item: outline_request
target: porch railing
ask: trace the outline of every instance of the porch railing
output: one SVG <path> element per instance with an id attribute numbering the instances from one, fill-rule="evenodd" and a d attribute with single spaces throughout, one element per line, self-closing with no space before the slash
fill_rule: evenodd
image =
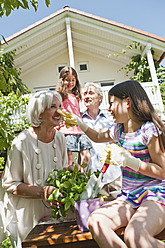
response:
<path id="1" fill-rule="evenodd" d="M 142 83 L 142 85 L 144 88 L 149 98 L 155 109 L 160 115 L 161 119 L 165 121 L 164 109 L 162 109 L 163 103 L 162 105 L 162 100 L 160 96 L 160 88 L 153 84 L 153 82 L 148 82 L 146 83 Z M 114 87 L 112 86 L 104 86 L 103 88 L 102 86 L 103 96 L 103 100 L 100 106 L 100 110 L 101 108 L 104 112 L 108 112 L 109 103 L 108 102 L 108 92 L 111 87 Z M 10 120 L 11 123 L 19 123 L 21 120 L 22 115 L 21 113 L 21 109 L 19 109 L 15 111 L 11 117 Z M 81 103 L 80 101 L 80 112 L 86 111 L 85 110 L 86 108 L 84 104 L 83 99 Z M 83 94 L 83 89 L 82 92 Z M 135 93 L 136 95 L 136 92 Z"/>
<path id="2" fill-rule="evenodd" d="M 146 92 L 150 100 L 153 105 L 155 110 L 159 113 L 163 113 L 164 109 L 162 107 L 163 105 L 162 100 L 160 96 L 160 88 L 153 84 L 153 82 L 144 82 L 146 83 L 142 83 L 142 85 Z M 106 87 L 102 87 L 103 95 L 103 100 L 100 106 L 100 110 L 101 109 L 106 112 L 109 106 L 108 99 L 108 91 L 114 86 L 104 86 Z M 83 101 L 80 104 L 80 109 L 82 113 L 85 109 L 86 109 L 84 104 Z M 136 92 L 135 93 L 136 95 Z"/>

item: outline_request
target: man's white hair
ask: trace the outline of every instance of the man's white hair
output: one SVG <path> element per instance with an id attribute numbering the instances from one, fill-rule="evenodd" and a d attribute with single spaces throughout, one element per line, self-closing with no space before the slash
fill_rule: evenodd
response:
<path id="1" fill-rule="evenodd" d="M 92 82 L 87 82 L 84 87 L 84 92 L 85 90 L 86 89 L 90 86 L 94 86 L 96 89 L 96 93 L 101 96 L 102 96 L 101 101 L 100 99 L 99 106 L 102 102 L 103 94 L 101 87 L 97 84 Z"/>
<path id="2" fill-rule="evenodd" d="M 94 86 L 96 89 L 97 94 L 103 96 L 103 93 L 101 88 L 98 84 L 91 82 L 87 82 L 84 87 L 84 89 L 89 87 L 90 86 Z"/>

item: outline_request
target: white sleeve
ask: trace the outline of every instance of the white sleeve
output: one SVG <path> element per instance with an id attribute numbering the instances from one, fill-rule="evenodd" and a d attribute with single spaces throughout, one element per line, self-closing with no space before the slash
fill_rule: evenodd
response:
<path id="1" fill-rule="evenodd" d="M 112 139 L 116 142 L 118 142 L 119 138 L 119 132 L 121 128 L 121 124 L 117 124 L 116 123 L 112 124 L 112 125 L 109 130 L 109 134 Z"/>
<path id="2" fill-rule="evenodd" d="M 22 149 L 22 143 L 20 139 L 16 137 L 13 141 L 13 142 L 7 156 L 7 161 L 5 167 L 4 175 L 2 179 L 2 185 L 7 192 L 12 193 L 17 187 L 17 186 L 23 182 L 23 168 Z"/>

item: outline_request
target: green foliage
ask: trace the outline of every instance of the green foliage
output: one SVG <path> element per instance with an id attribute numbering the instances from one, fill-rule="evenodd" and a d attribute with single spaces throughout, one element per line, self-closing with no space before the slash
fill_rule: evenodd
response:
<path id="1" fill-rule="evenodd" d="M 18 71 L 15 67 L 14 62 L 15 51 L 11 51 L 3 54 L 3 50 L 1 48 L 0 50 L 0 90 L 4 95 L 8 95 L 9 93 L 13 91 L 14 92 L 18 95 L 29 93 L 30 91 L 27 86 L 23 84 L 21 79 L 20 76 L 21 72 L 20 68 Z"/>
<path id="2" fill-rule="evenodd" d="M 0 171 L 4 169 L 4 165 L 3 167 L 4 161 L 5 163 L 4 157 L 0 157 Z"/>
<path id="3" fill-rule="evenodd" d="M 14 92 L 11 93 L 7 95 L 9 96 L 4 96 L 1 92 L 0 95 L 0 107 L 1 111 L 0 116 L 0 151 L 3 151 L 9 147 L 13 139 L 17 133 L 23 129 L 28 126 L 28 123 L 25 116 L 26 110 L 26 106 L 29 100 L 29 95 L 23 96 L 18 97 Z M 14 123 L 11 124 L 11 118 L 14 112 L 21 108 L 20 119 L 21 119 L 18 124 Z"/>
<path id="4" fill-rule="evenodd" d="M 0 168 L 2 169 L 5 162 L 6 158 L 7 149 L 9 148 L 12 141 L 19 131 L 20 131 L 29 125 L 25 117 L 26 105 L 28 102 L 30 96 L 26 95 L 22 96 L 22 95 L 30 92 L 27 86 L 22 83 L 20 76 L 21 70 L 18 70 L 15 68 L 14 61 L 15 52 L 13 51 L 3 54 L 2 46 L 0 41 L 0 110 L 1 108 L 0 115 L 0 159 L 2 159 L 0 163 Z M 21 107 L 21 114 L 20 112 L 21 120 L 19 123 L 12 123 L 11 120 L 12 116 L 16 110 L 20 109 Z M 3 36 L 2 37 L 6 43 Z"/>
<path id="5" fill-rule="evenodd" d="M 133 76 L 129 78 L 132 80 L 136 80 L 139 82 L 151 82 L 152 80 L 150 72 L 150 70 L 147 58 L 145 57 L 141 57 L 141 53 L 137 54 L 139 55 L 133 56 L 132 57 L 130 63 L 127 64 L 119 70 L 125 70 L 126 76 L 129 77 L 130 72 L 134 71 L 133 72 Z M 154 63 L 156 70 L 159 84 L 162 98 L 163 103 L 165 106 L 165 67 L 161 66 L 154 60 Z M 136 49 L 140 52 L 142 51 L 142 47 L 140 43 L 135 41 L 133 41 L 131 45 L 127 46 L 128 49 Z M 126 52 L 126 50 L 123 50 L 122 52 L 123 56 Z M 151 49 L 152 55 L 154 55 L 154 51 L 152 50 Z"/>
<path id="6" fill-rule="evenodd" d="M 129 78 L 132 80 L 136 80 L 140 82 L 148 82 L 152 81 L 149 67 L 148 62 L 146 57 L 141 57 L 141 54 L 137 54 L 139 55 L 132 56 L 130 63 L 127 64 L 119 70 L 123 70 L 124 68 L 127 78 L 132 70 L 133 72 L 133 76 Z M 128 49 L 134 49 L 132 48 L 139 50 L 140 53 L 142 51 L 142 47 L 140 43 L 135 41 L 133 41 L 131 45 L 127 46 Z M 122 54 L 126 54 L 126 50 L 123 50 Z M 153 55 L 153 50 L 152 53 Z"/>
<path id="7" fill-rule="evenodd" d="M 1 108 L 0 117 L 0 169 L 2 169 L 4 164 L 5 163 L 7 154 L 7 150 L 10 146 L 12 141 L 18 133 L 24 129 L 29 127 L 29 124 L 27 120 L 25 115 L 26 111 L 26 106 L 29 100 L 29 95 L 26 95 L 18 97 L 14 92 L 12 92 L 6 96 L 4 96 L 0 91 L 0 110 Z M 20 119 L 18 123 L 11 123 L 12 116 L 14 112 L 18 110 L 19 109 L 21 109 L 20 115 Z"/>
<path id="8" fill-rule="evenodd" d="M 74 206 L 75 202 L 76 201 L 80 200 L 81 196 L 81 193 L 86 190 L 86 185 L 91 175 L 91 170 L 88 171 L 88 173 L 83 173 L 78 171 L 78 166 L 75 166 L 73 172 L 62 170 L 58 170 L 56 169 L 52 170 L 47 180 L 46 185 L 48 185 L 56 187 L 57 189 L 53 191 L 53 193 L 49 196 L 48 201 L 56 200 L 62 203 L 60 207 L 60 209 L 54 208 L 52 210 L 52 217 L 57 219 L 61 217 L 61 216 L 65 217 L 68 210 L 70 209 L 73 211 Z M 97 177 L 101 173 L 97 171 L 96 173 L 95 173 Z M 61 199 L 60 192 L 63 196 Z"/>
<path id="9" fill-rule="evenodd" d="M 0 0 L 0 17 L 2 17 L 4 15 L 9 16 L 11 13 L 11 11 L 15 11 L 13 10 L 21 8 L 25 9 L 29 9 L 29 1 L 27 0 Z M 35 10 L 36 12 L 38 8 L 38 1 L 36 0 L 30 0 L 30 4 L 32 5 Z M 45 0 L 45 3 L 48 8 L 50 4 L 50 0 Z"/>
<path id="10" fill-rule="evenodd" d="M 1 248 L 13 248 L 12 244 L 11 243 L 9 236 L 8 238 L 3 241 L 0 247 Z"/>
<path id="11" fill-rule="evenodd" d="M 157 75 L 159 83 L 160 89 L 161 94 L 163 103 L 165 107 L 165 67 L 161 66 L 162 67 L 157 68 Z"/>

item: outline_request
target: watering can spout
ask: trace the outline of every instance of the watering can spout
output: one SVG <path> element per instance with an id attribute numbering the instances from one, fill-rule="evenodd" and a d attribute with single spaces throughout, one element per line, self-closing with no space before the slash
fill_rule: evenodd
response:
<path id="1" fill-rule="evenodd" d="M 109 164 L 105 163 L 104 164 L 101 170 L 102 173 L 105 173 L 109 166 Z"/>

